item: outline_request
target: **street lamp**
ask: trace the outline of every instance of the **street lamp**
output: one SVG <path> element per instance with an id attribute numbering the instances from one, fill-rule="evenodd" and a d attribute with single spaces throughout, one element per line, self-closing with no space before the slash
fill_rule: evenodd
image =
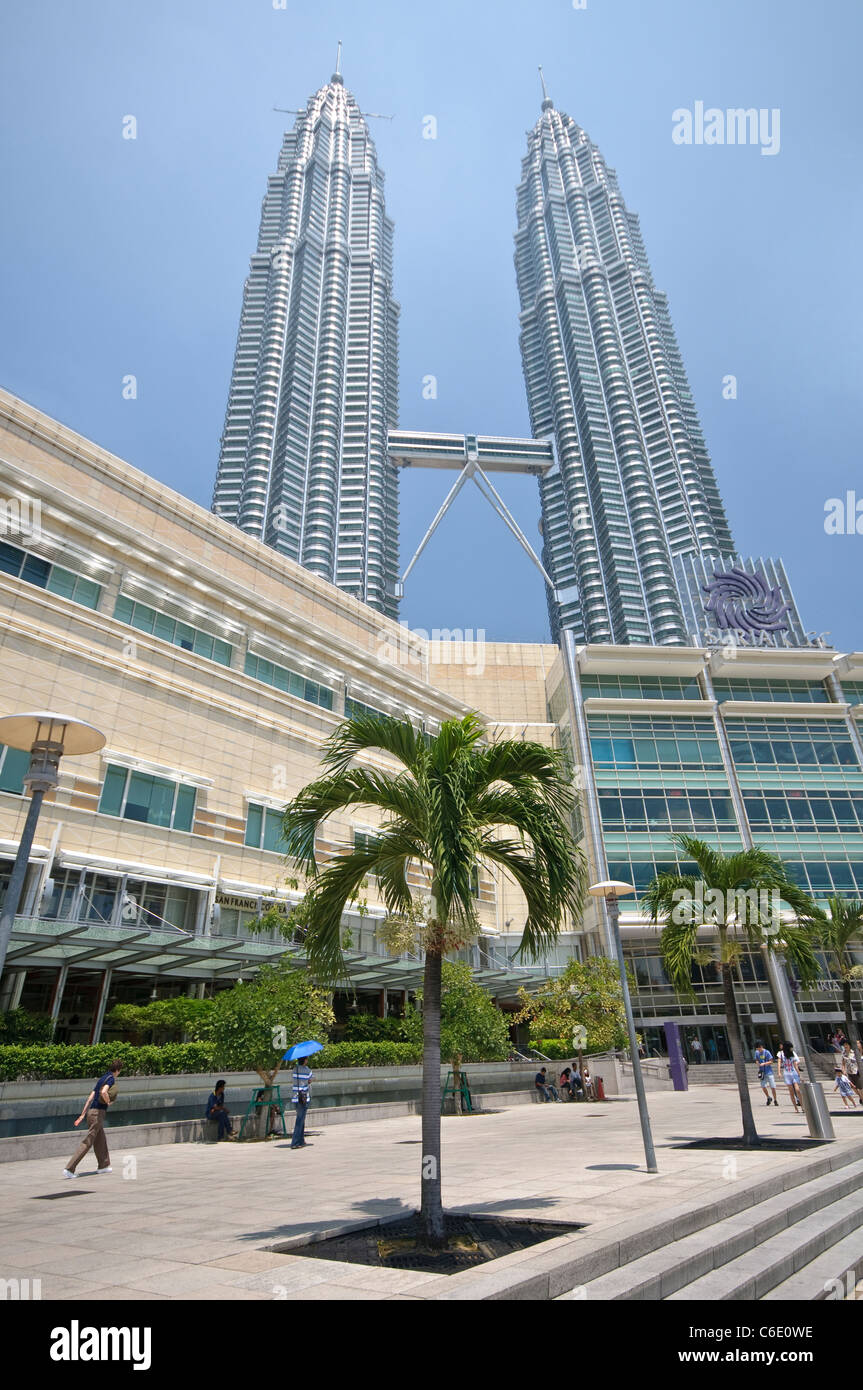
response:
<path id="1" fill-rule="evenodd" d="M 45 793 L 57 786 L 59 761 L 64 754 L 74 756 L 99 751 L 106 742 L 105 736 L 91 725 L 68 716 L 49 712 L 38 712 L 0 717 L 0 743 L 13 748 L 30 752 L 30 765 L 22 781 L 30 793 L 31 799 L 0 918 L 0 976 L 3 970 L 14 921 L 20 902 L 36 827 Z"/>
<path id="2" fill-rule="evenodd" d="M 616 953 L 626 1017 L 627 1028 L 647 1170 L 654 1173 L 658 1171 L 650 1123 L 633 1014 L 619 928 L 618 896 L 631 894 L 636 891 L 632 885 L 625 882 L 610 880 L 591 885 L 588 890 L 591 896 L 605 899 Z"/>

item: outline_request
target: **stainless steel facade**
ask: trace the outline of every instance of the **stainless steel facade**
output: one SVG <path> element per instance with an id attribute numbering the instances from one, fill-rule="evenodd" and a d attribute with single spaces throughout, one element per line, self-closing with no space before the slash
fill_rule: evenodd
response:
<path id="1" fill-rule="evenodd" d="M 688 635 L 674 571 L 674 557 L 692 552 L 717 558 L 735 551 L 669 315 L 666 297 L 654 286 L 636 215 L 627 210 L 615 175 L 585 132 L 546 97 L 539 119 L 530 134 L 517 196 L 516 270 L 520 300 L 520 341 L 533 435 L 554 436 L 558 465 L 540 479 L 545 565 L 556 585 L 549 599 L 552 634 L 557 641 L 562 628 L 572 629 L 578 641 L 686 645 Z"/>
<path id="2" fill-rule="evenodd" d="M 383 174 L 363 115 L 338 72 L 310 100 L 283 141 L 277 171 L 268 179 L 257 244 L 246 283 L 212 509 L 220 516 L 376 609 L 394 617 L 398 558 L 398 475 L 387 459 L 387 430 L 397 424 L 399 308 L 392 295 L 393 226 L 385 211 Z"/>

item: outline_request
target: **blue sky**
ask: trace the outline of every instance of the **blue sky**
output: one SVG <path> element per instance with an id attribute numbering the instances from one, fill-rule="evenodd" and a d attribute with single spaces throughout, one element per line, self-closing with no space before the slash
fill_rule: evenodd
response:
<path id="1" fill-rule="evenodd" d="M 267 0 L 32 1 L 5 11 L 0 81 L 4 210 L 0 223 L 0 384 L 206 506 L 210 501 L 244 280 L 268 173 L 274 170 L 285 118 L 271 107 L 300 107 L 333 70 L 337 38 L 344 40 L 343 73 L 363 109 L 395 116 L 371 122 L 395 227 L 395 292 L 401 304 L 401 426 L 510 434 L 530 433 L 519 357 L 513 249 L 515 194 L 527 132 L 540 111 L 539 62 L 556 105 L 584 126 L 617 172 L 629 209 L 638 213 L 656 282 L 665 291 L 737 543 L 743 553 L 783 554 L 805 622 L 847 649 L 863 647 L 858 604 L 863 536 L 824 534 L 825 501 L 853 489 L 863 502 L 859 439 L 861 363 L 859 56 L 863 42 L 863 11 L 856 0 L 650 0 L 532 0 L 404 5 L 383 0 L 288 0 L 284 10 Z M 547 640 L 543 583 L 477 492 L 469 488 L 431 544 L 410 579 L 402 616 L 414 627 L 483 627 L 490 640 Z M 771 158 L 755 147 L 675 145 L 671 112 L 700 100 L 707 106 L 781 109 L 781 149 Z M 406 563 L 452 480 L 448 474 L 416 472 L 402 482 L 402 544 Z M 538 495 L 530 479 L 503 479 L 500 487 L 530 537 L 537 542 Z M 130 372 L 138 379 L 138 399 L 123 400 L 121 379 Z M 122 139 L 123 116 L 137 117 L 138 139 Z M 423 400 L 422 379 L 437 376 L 438 399 Z M 722 399 L 727 374 L 738 377 L 737 400 Z M 437 140 L 421 138 L 426 115 L 437 117 Z"/>

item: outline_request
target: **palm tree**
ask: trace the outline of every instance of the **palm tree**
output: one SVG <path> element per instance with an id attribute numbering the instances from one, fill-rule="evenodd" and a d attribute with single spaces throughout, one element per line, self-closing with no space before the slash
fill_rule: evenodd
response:
<path id="1" fill-rule="evenodd" d="M 567 818 L 573 800 L 560 754 L 536 743 L 507 740 L 483 744 L 484 725 L 476 714 L 445 722 L 435 737 L 419 732 L 408 722 L 365 713 L 344 722 L 330 738 L 322 758 L 327 773 L 301 790 L 285 811 L 283 834 L 288 851 L 311 875 L 308 942 L 309 965 L 319 978 L 332 982 L 346 979 L 339 934 L 342 911 L 368 875 L 374 875 L 388 912 L 394 916 L 416 916 L 417 906 L 408 883 L 409 868 L 422 867 L 431 890 L 431 913 L 423 932 L 424 950 L 421 1221 L 424 1240 L 436 1247 L 445 1243 L 440 1160 L 440 1022 L 442 958 L 475 935 L 476 917 L 471 885 L 472 870 L 480 863 L 500 865 L 522 890 L 528 911 L 519 952 L 533 959 L 554 943 L 567 914 L 579 915 L 587 882 L 585 860 L 574 844 Z M 327 817 L 357 806 L 375 807 L 382 817 L 380 835 L 321 869 L 315 860 L 315 836 Z M 374 749 L 395 758 L 402 768 L 393 772 L 352 765 L 359 756 Z"/>
<path id="2" fill-rule="evenodd" d="M 678 833 L 671 838 L 694 864 L 700 876 L 669 872 L 657 874 L 647 887 L 644 901 L 653 921 L 664 923 L 661 939 L 664 964 L 679 993 L 692 995 L 691 964 L 718 958 L 723 990 L 728 1036 L 740 1099 L 744 1131 L 743 1140 L 746 1145 L 758 1143 L 751 1105 L 735 987 L 735 966 L 746 944 L 761 950 L 766 940 L 775 940 L 781 930 L 781 949 L 791 958 L 804 985 L 818 977 L 812 932 L 800 921 L 778 924 L 776 908 L 778 902 L 799 904 L 801 891 L 789 880 L 781 858 L 757 847 L 726 854 L 690 834 Z M 718 956 L 698 944 L 698 930 L 705 925 L 715 927 L 718 935 Z"/>
<path id="3" fill-rule="evenodd" d="M 798 915 L 802 921 L 812 929 L 825 949 L 834 957 L 839 973 L 846 1036 L 853 1050 L 861 1032 L 854 1021 L 851 994 L 853 980 L 863 977 L 863 966 L 854 963 L 848 950 L 854 938 L 863 943 L 863 902 L 830 897 L 827 912 L 810 901 Z"/>

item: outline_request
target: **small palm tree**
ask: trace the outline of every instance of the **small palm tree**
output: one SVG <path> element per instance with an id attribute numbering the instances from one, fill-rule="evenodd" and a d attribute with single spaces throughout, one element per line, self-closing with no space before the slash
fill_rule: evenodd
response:
<path id="1" fill-rule="evenodd" d="M 810 927 L 825 950 L 831 954 L 837 966 L 840 979 L 845 1032 L 852 1049 L 861 1036 L 853 1016 L 851 992 L 852 982 L 863 977 L 863 966 L 853 963 L 849 948 L 854 939 L 863 944 L 863 902 L 830 897 L 826 912 L 811 901 L 798 913 L 802 923 Z"/>
<path id="2" fill-rule="evenodd" d="M 417 907 L 408 884 L 409 868 L 423 867 L 431 893 L 431 913 L 423 932 L 424 952 L 421 1222 L 425 1241 L 438 1247 L 445 1242 L 440 1159 L 441 1061 L 440 1038 L 442 957 L 475 935 L 476 921 L 471 872 L 480 862 L 500 865 L 522 891 L 528 908 L 520 952 L 533 959 L 554 943 L 567 915 L 579 915 L 587 882 L 585 861 L 574 844 L 567 819 L 572 799 L 560 754 L 536 743 L 507 740 L 483 745 L 484 729 L 478 715 L 445 722 L 434 738 L 417 732 L 409 722 L 366 714 L 345 721 L 332 735 L 324 753 L 325 775 L 299 792 L 284 814 L 285 845 L 311 876 L 308 942 L 310 968 L 321 978 L 333 982 L 346 978 L 338 931 L 343 911 L 367 876 L 374 875 L 388 911 L 394 916 L 416 917 Z M 330 815 L 358 806 L 376 807 L 383 818 L 380 836 L 320 870 L 314 857 L 317 830 Z M 391 772 L 351 765 L 358 756 L 375 749 L 396 758 L 402 769 Z"/>
<path id="3" fill-rule="evenodd" d="M 818 976 L 812 932 L 801 922 L 777 924 L 776 902 L 798 905 L 801 900 L 800 890 L 789 879 L 781 858 L 757 847 L 726 854 L 691 835 L 678 833 L 671 838 L 689 859 L 693 861 L 700 876 L 668 872 L 658 874 L 647 887 L 644 901 L 653 921 L 664 923 L 661 939 L 664 964 L 679 993 L 692 995 L 691 965 L 717 959 L 721 976 L 729 1041 L 740 1098 L 745 1144 L 758 1143 L 749 1091 L 735 984 L 735 966 L 746 944 L 761 949 L 767 940 L 776 942 L 781 933 L 781 949 L 792 959 L 803 983 L 811 983 Z M 698 945 L 698 930 L 705 925 L 717 929 L 718 953 Z"/>

